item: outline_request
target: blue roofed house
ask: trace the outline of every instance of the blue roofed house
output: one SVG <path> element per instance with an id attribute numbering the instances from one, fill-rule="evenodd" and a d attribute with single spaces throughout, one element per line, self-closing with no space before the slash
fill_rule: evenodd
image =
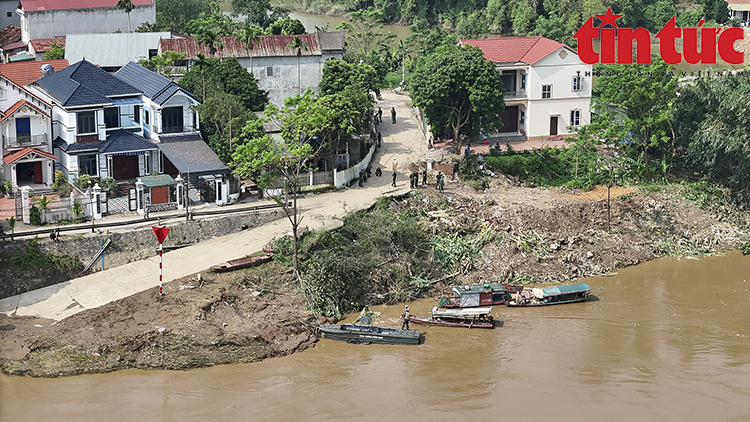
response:
<path id="1" fill-rule="evenodd" d="M 169 173 L 172 158 L 165 158 L 160 146 L 168 134 L 202 141 L 198 127 L 198 117 L 191 107 L 197 103 L 189 92 L 175 84 L 158 91 L 151 75 L 158 75 L 131 62 L 129 71 L 114 76 L 87 61 L 82 60 L 64 69 L 47 76 L 29 85 L 30 89 L 52 104 L 53 145 L 58 167 L 63 171 L 71 182 L 83 174 L 133 183 L 137 178 L 153 173 Z M 212 173 L 219 174 L 227 168 L 207 145 L 203 153 L 217 158 Z M 137 72 L 138 76 L 131 78 L 126 76 Z"/>

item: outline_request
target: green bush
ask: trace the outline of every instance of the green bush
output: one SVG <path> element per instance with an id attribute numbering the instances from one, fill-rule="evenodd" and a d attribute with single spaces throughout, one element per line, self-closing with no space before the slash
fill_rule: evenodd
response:
<path id="1" fill-rule="evenodd" d="M 99 182 L 99 185 L 102 190 L 106 192 L 108 196 L 116 196 L 118 189 L 118 184 L 116 180 L 112 178 L 105 178 Z"/>
<path id="2" fill-rule="evenodd" d="M 16 269 L 24 271 L 36 271 L 48 273 L 52 272 L 63 273 L 79 270 L 82 267 L 79 261 L 66 255 L 57 256 L 49 253 L 42 255 L 39 250 L 38 240 L 34 239 L 28 243 L 26 253 L 13 261 L 12 266 Z"/>
<path id="3" fill-rule="evenodd" d="M 40 226 L 42 225 L 41 214 L 41 213 L 38 207 L 34 206 L 32 206 L 29 212 L 30 223 L 31 225 Z"/>

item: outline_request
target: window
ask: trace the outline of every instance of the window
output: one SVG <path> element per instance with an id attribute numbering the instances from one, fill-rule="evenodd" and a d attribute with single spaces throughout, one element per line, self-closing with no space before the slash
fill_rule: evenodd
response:
<path id="1" fill-rule="evenodd" d="M 13 17 L 12 16 L 12 12 L 7 12 L 6 16 L 9 18 Z"/>
<path id="2" fill-rule="evenodd" d="M 542 85 L 542 97 L 543 99 L 547 99 L 551 98 L 552 89 L 552 85 Z"/>
<path id="3" fill-rule="evenodd" d="M 580 121 L 581 115 L 581 111 L 579 110 L 571 110 L 571 115 L 570 122 L 571 126 L 579 126 L 581 125 Z"/>
<path id="4" fill-rule="evenodd" d="M 105 125 L 107 129 L 115 128 L 119 127 L 119 107 L 110 107 L 104 109 L 104 119 Z"/>
<path id="5" fill-rule="evenodd" d="M 583 77 L 579 76 L 574 76 L 572 79 L 572 91 L 575 92 L 579 92 L 583 90 L 584 80 L 583 82 Z"/>
<path id="6" fill-rule="evenodd" d="M 135 105 L 134 108 L 134 112 L 133 119 L 136 123 L 140 123 L 140 112 L 141 110 L 139 105 Z"/>
<path id="7" fill-rule="evenodd" d="M 526 88 L 526 82 L 527 74 L 526 76 L 525 74 L 521 76 L 521 90 L 525 90 Z"/>
<path id="8" fill-rule="evenodd" d="M 82 155 L 78 156 L 79 174 L 85 174 L 93 176 L 97 175 L 97 154 L 92 154 L 90 155 Z"/>
<path id="9" fill-rule="evenodd" d="M 144 122 L 147 126 L 150 125 L 150 111 L 144 109 Z"/>
<path id="10" fill-rule="evenodd" d="M 520 111 L 520 123 L 523 127 L 525 123 L 525 111 Z"/>
<path id="11" fill-rule="evenodd" d="M 77 134 L 92 134 L 96 133 L 96 124 L 95 111 L 86 111 L 82 112 L 77 112 Z"/>
<path id="12" fill-rule="evenodd" d="M 162 133 L 178 133 L 184 131 L 183 124 L 183 107 L 167 107 L 162 110 Z"/>
<path id="13" fill-rule="evenodd" d="M 267 68 L 266 66 L 266 76 L 270 77 L 274 76 L 274 68 L 272 66 L 268 66 Z"/>

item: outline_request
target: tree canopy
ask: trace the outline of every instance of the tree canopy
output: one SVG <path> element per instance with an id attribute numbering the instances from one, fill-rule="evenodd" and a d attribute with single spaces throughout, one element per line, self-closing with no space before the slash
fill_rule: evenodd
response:
<path id="1" fill-rule="evenodd" d="M 494 64 L 484 58 L 480 49 L 468 46 L 464 47 L 449 46 L 439 48 L 432 54 L 420 60 L 411 82 L 411 94 L 414 105 L 421 107 L 430 125 L 437 130 L 451 128 L 455 139 L 460 140 L 459 134 L 465 129 L 469 129 L 473 135 L 483 131 L 492 132 L 500 127 L 502 123 L 499 115 L 504 109 L 503 84 Z"/>

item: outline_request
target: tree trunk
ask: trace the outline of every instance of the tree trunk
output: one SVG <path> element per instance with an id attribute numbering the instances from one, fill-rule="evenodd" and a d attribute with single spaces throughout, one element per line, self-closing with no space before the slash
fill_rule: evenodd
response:
<path id="1" fill-rule="evenodd" d="M 131 22 L 130 16 L 130 12 L 127 12 L 128 20 L 128 30 L 131 34 L 132 33 Z"/>
<path id="2" fill-rule="evenodd" d="M 293 220 L 292 224 L 293 238 L 293 267 L 295 275 L 298 279 L 300 278 L 298 268 L 298 227 L 299 223 L 298 218 L 297 202 L 297 198 L 295 193 L 296 187 L 296 183 L 290 184 L 292 188 L 293 202 Z"/>

